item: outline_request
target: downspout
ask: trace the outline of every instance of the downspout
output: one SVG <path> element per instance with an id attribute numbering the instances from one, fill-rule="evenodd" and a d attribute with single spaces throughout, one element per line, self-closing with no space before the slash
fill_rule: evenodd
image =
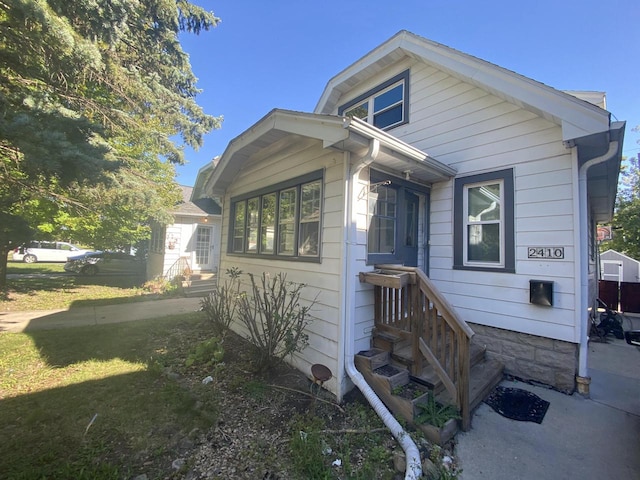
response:
<path id="1" fill-rule="evenodd" d="M 345 369 L 349 377 L 358 388 L 404 450 L 406 462 L 405 480 L 416 480 L 422 476 L 422 470 L 419 450 L 409 435 L 393 416 L 354 365 L 355 343 L 354 326 L 350 320 L 355 318 L 355 297 L 356 293 L 355 282 L 358 273 L 354 271 L 355 250 L 357 243 L 357 233 L 354 204 L 357 199 L 355 196 L 354 181 L 362 170 L 373 162 L 379 153 L 380 145 L 378 139 L 371 139 L 368 151 L 364 158 L 352 167 L 348 158 L 345 158 L 345 165 L 344 172 L 346 181 L 344 194 L 347 201 L 347 206 L 345 210 L 344 254 L 347 270 L 344 277 L 342 307 L 343 316 L 342 321 L 344 331 Z"/>
<path id="2" fill-rule="evenodd" d="M 588 311 L 589 305 L 588 259 L 589 255 L 589 216 L 587 186 L 587 172 L 593 166 L 610 160 L 618 153 L 618 140 L 609 143 L 608 151 L 604 154 L 587 161 L 579 168 L 579 219 L 580 225 L 579 229 L 580 243 L 580 295 L 579 302 L 580 340 L 578 374 L 577 380 L 579 394 L 588 395 L 590 380 L 587 365 L 589 330 L 583 316 Z"/>

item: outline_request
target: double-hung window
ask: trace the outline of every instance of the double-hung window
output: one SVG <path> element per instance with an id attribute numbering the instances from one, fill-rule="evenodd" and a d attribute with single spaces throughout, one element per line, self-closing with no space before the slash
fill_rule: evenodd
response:
<path id="1" fill-rule="evenodd" d="M 361 119 L 381 129 L 388 129 L 408 122 L 409 86 L 409 69 L 339 107 L 337 114 Z"/>
<path id="2" fill-rule="evenodd" d="M 274 258 L 292 258 L 318 261 L 320 256 L 321 220 L 323 172 L 317 171 L 265 189 L 231 199 L 232 218 L 228 251 L 234 254 L 257 255 Z"/>
<path id="3" fill-rule="evenodd" d="M 494 270 L 509 272 L 515 272 L 514 233 L 514 221 L 513 217 L 514 207 L 513 173 L 511 169 L 456 179 L 455 185 L 454 232 L 454 268 L 461 269 Z"/>

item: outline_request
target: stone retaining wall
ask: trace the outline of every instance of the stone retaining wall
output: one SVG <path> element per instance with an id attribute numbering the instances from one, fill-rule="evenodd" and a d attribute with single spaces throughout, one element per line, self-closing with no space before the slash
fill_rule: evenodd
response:
<path id="1" fill-rule="evenodd" d="M 565 393 L 573 393 L 575 389 L 575 377 L 577 373 L 579 348 L 578 344 L 562 341 L 475 324 L 469 324 L 475 333 L 473 342 L 486 347 L 488 357 L 497 358 L 505 364 L 505 373 L 526 380 L 532 380 L 549 385 Z"/>

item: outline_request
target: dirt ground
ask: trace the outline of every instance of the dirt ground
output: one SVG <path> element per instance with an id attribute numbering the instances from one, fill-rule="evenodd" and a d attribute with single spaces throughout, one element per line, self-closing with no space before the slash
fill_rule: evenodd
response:
<path id="1" fill-rule="evenodd" d="M 217 421 L 209 431 L 194 431 L 176 438 L 172 451 L 174 458 L 165 478 L 194 480 L 199 479 L 258 479 L 337 478 L 396 479 L 404 476 L 393 469 L 393 452 L 401 449 L 358 391 L 352 391 L 341 405 L 336 405 L 334 396 L 323 390 L 316 397 L 316 390 L 311 391 L 311 382 L 305 374 L 284 364 L 267 373 L 253 373 L 249 360 L 249 348 L 245 340 L 231 333 L 225 340 L 224 364 L 220 367 L 213 381 L 206 386 L 205 394 L 216 395 Z M 177 378 L 181 384 L 200 395 L 203 391 L 202 381 L 208 370 L 195 370 Z M 322 452 L 294 449 L 295 439 L 317 434 L 321 436 Z M 307 465 L 318 465 L 318 475 L 299 472 Z M 136 479 L 154 478 L 150 471 L 141 473 Z M 343 466 L 334 465 L 338 460 Z"/>

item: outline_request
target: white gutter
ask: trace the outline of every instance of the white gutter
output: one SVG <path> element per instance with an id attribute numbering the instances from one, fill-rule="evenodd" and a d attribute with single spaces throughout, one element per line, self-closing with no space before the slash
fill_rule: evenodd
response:
<path id="1" fill-rule="evenodd" d="M 602 155 L 589 160 L 579 167 L 579 195 L 580 249 L 580 293 L 579 300 L 580 342 L 578 376 L 587 379 L 588 375 L 587 361 L 588 353 L 589 328 L 583 316 L 590 306 L 589 301 L 588 261 L 589 255 L 589 220 L 587 186 L 587 171 L 593 166 L 607 161 L 617 154 L 619 142 L 617 140 L 609 143 L 609 148 L 607 152 Z"/>
<path id="2" fill-rule="evenodd" d="M 355 318 L 355 298 L 356 294 L 355 281 L 357 274 L 354 269 L 356 256 L 355 249 L 357 245 L 357 231 L 354 204 L 358 199 L 354 188 L 354 182 L 361 170 L 372 163 L 379 152 L 380 144 L 377 139 L 371 139 L 369 149 L 365 157 L 356 165 L 352 169 L 348 156 L 345 159 L 345 189 L 344 194 L 347 201 L 345 212 L 344 253 L 343 257 L 347 266 L 344 278 L 342 303 L 345 359 L 345 369 L 350 378 L 363 394 L 367 400 L 401 446 L 405 453 L 406 463 L 405 480 L 418 480 L 422 475 L 422 470 L 419 450 L 409 435 L 393 416 L 356 368 L 354 363 L 355 345 L 354 325 L 350 320 Z"/>

